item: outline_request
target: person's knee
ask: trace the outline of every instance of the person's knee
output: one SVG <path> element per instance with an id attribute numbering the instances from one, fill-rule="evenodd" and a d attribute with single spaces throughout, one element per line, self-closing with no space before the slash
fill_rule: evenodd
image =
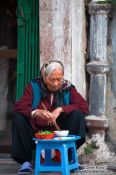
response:
<path id="1" fill-rule="evenodd" d="M 79 110 L 74 110 L 76 111 L 72 111 L 71 114 L 71 118 L 75 119 L 78 120 L 76 119 L 84 120 L 84 114 Z"/>
<path id="2" fill-rule="evenodd" d="M 82 115 L 83 117 L 83 112 L 80 111 L 82 110 L 75 110 L 71 112 L 76 115 Z"/>

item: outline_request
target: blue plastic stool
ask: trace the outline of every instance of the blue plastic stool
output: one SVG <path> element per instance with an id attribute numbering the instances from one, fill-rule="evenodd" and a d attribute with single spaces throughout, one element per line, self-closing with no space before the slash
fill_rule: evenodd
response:
<path id="1" fill-rule="evenodd" d="M 34 175 L 39 175 L 40 172 L 62 172 L 62 175 L 70 175 L 70 170 L 77 168 L 78 168 L 78 155 L 76 149 L 75 141 L 81 138 L 80 136 L 69 135 L 67 139 L 66 138 L 61 140 L 58 140 L 57 138 L 49 140 L 42 140 L 34 138 L 32 139 L 34 140 L 36 144 L 35 167 Z M 61 158 L 61 162 L 53 162 L 51 156 L 51 151 L 52 149 L 56 149 L 60 151 Z M 41 163 L 41 151 L 44 150 L 45 150 L 45 158 L 44 163 Z M 68 157 L 68 151 L 69 147 L 71 149 L 72 161 L 69 162 Z"/>

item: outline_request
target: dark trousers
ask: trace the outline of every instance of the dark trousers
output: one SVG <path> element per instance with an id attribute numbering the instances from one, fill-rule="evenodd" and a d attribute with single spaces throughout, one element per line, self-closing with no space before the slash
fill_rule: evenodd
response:
<path id="1" fill-rule="evenodd" d="M 12 124 L 12 148 L 11 155 L 14 160 L 20 163 L 27 161 L 31 162 L 32 158 L 32 153 L 35 148 L 35 144 L 33 140 L 32 139 L 34 136 L 34 132 L 29 123 L 27 118 L 21 114 L 19 113 L 14 113 L 14 116 Z M 77 110 L 67 114 L 65 113 L 63 113 L 58 117 L 57 122 L 59 125 L 61 129 L 65 129 L 69 130 L 69 134 L 82 136 L 81 137 L 81 139 L 76 142 L 76 144 L 77 148 L 81 146 L 85 141 L 85 133 L 86 135 L 85 128 L 85 121 L 83 113 L 81 111 Z"/>

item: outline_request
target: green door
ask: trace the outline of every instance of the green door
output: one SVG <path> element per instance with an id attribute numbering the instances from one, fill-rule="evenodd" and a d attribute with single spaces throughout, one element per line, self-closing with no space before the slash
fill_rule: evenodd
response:
<path id="1" fill-rule="evenodd" d="M 18 17 L 18 44 L 17 67 L 17 86 L 16 97 L 17 99 L 22 95 L 24 90 L 24 86 L 33 78 L 39 75 L 40 66 L 39 47 L 39 0 L 18 0 L 18 7 L 17 11 Z"/>

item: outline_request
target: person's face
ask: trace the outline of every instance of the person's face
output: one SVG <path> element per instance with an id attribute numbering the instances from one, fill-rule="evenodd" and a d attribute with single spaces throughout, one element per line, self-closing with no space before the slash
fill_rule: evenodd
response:
<path id="1" fill-rule="evenodd" d="M 62 70 L 58 69 L 55 69 L 54 71 L 49 74 L 45 77 L 45 82 L 49 90 L 53 92 L 57 91 L 61 86 L 63 77 L 63 73 Z"/>

